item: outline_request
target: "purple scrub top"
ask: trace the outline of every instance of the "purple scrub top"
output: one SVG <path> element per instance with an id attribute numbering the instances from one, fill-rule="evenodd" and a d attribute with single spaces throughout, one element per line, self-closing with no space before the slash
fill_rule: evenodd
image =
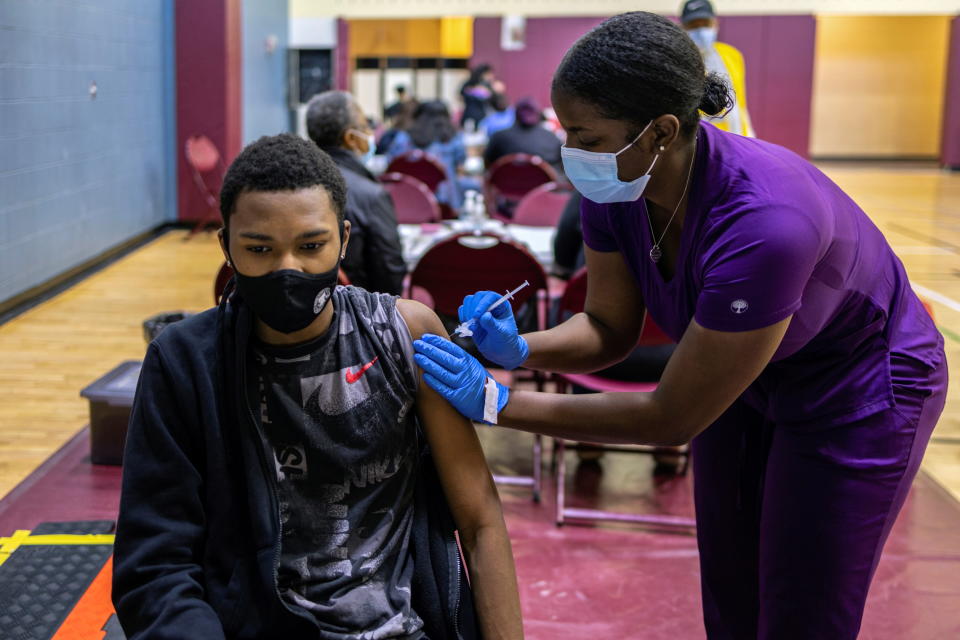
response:
<path id="1" fill-rule="evenodd" d="M 652 246 L 644 199 L 626 203 L 600 204 L 584 199 L 581 214 L 585 244 L 595 251 L 622 253 L 637 282 L 650 316 L 672 339 L 679 341 L 693 318 L 707 329 L 735 332 L 764 328 L 793 315 L 790 327 L 771 362 L 743 396 L 748 403 L 778 423 L 850 421 L 893 406 L 892 379 L 926 393 L 928 373 L 943 360 L 943 340 L 909 283 L 902 264 L 868 216 L 830 179 L 804 159 L 777 145 L 725 132 L 701 122 L 677 267 L 674 277 L 666 282 L 647 254 Z"/>

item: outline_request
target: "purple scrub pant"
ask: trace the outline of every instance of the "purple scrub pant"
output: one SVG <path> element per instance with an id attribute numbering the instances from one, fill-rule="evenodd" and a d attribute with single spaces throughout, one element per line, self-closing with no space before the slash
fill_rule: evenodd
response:
<path id="1" fill-rule="evenodd" d="M 948 372 L 945 361 L 936 369 L 918 374 L 895 370 L 892 381 L 896 407 L 844 424 L 773 425 L 741 400 L 693 441 L 694 484 L 705 627 L 710 640 L 848 640 L 858 635 L 868 589 L 888 534 L 903 504 L 945 400 Z"/>

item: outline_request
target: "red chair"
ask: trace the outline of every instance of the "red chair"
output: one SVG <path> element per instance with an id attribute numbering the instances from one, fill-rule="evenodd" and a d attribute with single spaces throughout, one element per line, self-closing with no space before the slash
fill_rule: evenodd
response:
<path id="1" fill-rule="evenodd" d="M 190 236 L 211 225 L 220 226 L 222 222 L 219 207 L 219 192 L 226 170 L 220 152 L 211 140 L 204 135 L 189 137 L 185 143 L 185 155 L 187 164 L 190 168 L 196 185 L 202 196 L 207 207 L 206 211 L 200 217 L 191 231 Z"/>
<path id="2" fill-rule="evenodd" d="M 423 298 L 417 295 L 421 290 L 429 296 L 435 311 L 446 316 L 456 318 L 464 297 L 479 290 L 508 291 L 526 280 L 531 284 L 519 292 L 512 301 L 514 308 L 519 309 L 528 303 L 535 305 L 537 328 L 544 327 L 547 279 L 542 267 L 536 259 L 524 246 L 509 239 L 495 235 L 478 235 L 467 233 L 452 236 L 437 243 L 422 256 L 411 273 L 408 297 Z M 542 437 L 536 434 L 533 443 L 533 471 L 531 476 L 494 476 L 495 481 L 501 484 L 532 487 L 534 501 L 539 502 L 541 493 Z M 544 377 L 535 371 L 534 377 L 538 390 L 543 390 Z"/>
<path id="3" fill-rule="evenodd" d="M 234 271 L 230 265 L 226 262 L 223 262 L 216 276 L 214 286 L 214 301 L 215 305 L 219 305 L 227 284 L 234 275 Z"/>
<path id="4" fill-rule="evenodd" d="M 440 206 L 435 196 L 424 183 L 411 176 L 400 173 L 386 173 L 380 179 L 393 201 L 398 223 L 405 224 L 430 223 L 440 222 L 442 216 Z"/>
<path id="5" fill-rule="evenodd" d="M 512 224 L 555 228 L 571 196 L 571 190 L 554 182 L 550 182 L 537 187 L 525 195 L 519 202 L 511 220 Z"/>
<path id="6" fill-rule="evenodd" d="M 442 220 L 455 220 L 459 218 L 457 212 L 449 204 L 445 203 L 440 203 L 441 215 Z"/>
<path id="7" fill-rule="evenodd" d="M 414 177 L 426 185 L 430 191 L 435 193 L 438 185 L 449 178 L 443 165 L 438 159 L 422 150 L 416 149 L 397 156 L 388 165 L 385 173 L 399 173 Z"/>
<path id="8" fill-rule="evenodd" d="M 505 156 L 495 161 L 487 171 L 484 180 L 485 200 L 489 215 L 507 221 L 512 221 L 513 212 L 521 198 L 538 186 L 551 182 L 561 182 L 560 178 L 554 169 L 539 156 L 519 153 Z"/>
<path id="9" fill-rule="evenodd" d="M 216 276 L 214 286 L 214 302 L 217 306 L 220 304 L 224 291 L 228 283 L 234 274 L 233 268 L 225 262 L 223 262 Z M 341 268 L 338 274 L 338 284 L 344 286 L 350 285 L 350 281 Z"/>
<path id="10" fill-rule="evenodd" d="M 689 466 L 689 445 L 678 447 L 664 447 L 637 445 L 579 444 L 555 438 L 553 454 L 556 462 L 556 524 L 561 527 L 568 520 L 585 521 L 612 521 L 641 523 L 664 527 L 687 529 L 695 527 L 695 522 L 691 518 L 658 514 L 630 514 L 600 510 L 567 507 L 565 503 L 565 486 L 566 474 L 565 453 L 568 448 L 653 454 L 680 455 L 682 460 L 680 472 L 685 474 Z M 577 385 L 595 392 L 650 392 L 656 389 L 657 382 L 632 382 L 609 379 L 597 374 L 555 374 L 558 392 L 563 393 L 572 385 Z M 581 269 L 569 282 L 560 300 L 558 318 L 563 319 L 583 310 L 586 298 L 587 280 L 587 269 Z M 637 346 L 653 346 L 667 344 L 673 342 L 647 315 Z"/>

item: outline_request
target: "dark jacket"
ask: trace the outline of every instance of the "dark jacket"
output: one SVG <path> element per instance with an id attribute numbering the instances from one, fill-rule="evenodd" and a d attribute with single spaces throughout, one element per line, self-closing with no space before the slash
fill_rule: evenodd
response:
<path id="1" fill-rule="evenodd" d="M 464 127 L 467 121 L 472 121 L 476 128 L 486 116 L 487 109 L 493 102 L 495 95 L 489 83 L 483 82 L 476 84 L 472 84 L 468 81 L 461 86 L 460 94 L 464 102 L 464 109 L 461 116 L 460 126 Z M 481 85 L 489 91 L 489 97 L 481 98 L 473 94 L 471 90 Z"/>
<path id="2" fill-rule="evenodd" d="M 339 167 L 347 185 L 347 199 L 345 218 L 351 222 L 351 235 L 345 258 L 341 266 L 352 284 L 371 291 L 400 295 L 407 268 L 403 258 L 397 220 L 392 199 L 383 187 L 352 152 L 339 148 L 324 148 Z"/>
<path id="3" fill-rule="evenodd" d="M 556 233 L 554 237 L 554 253 L 553 274 L 568 280 L 575 273 L 584 266 L 585 260 L 580 211 L 582 200 L 581 194 L 574 189 L 559 219 Z"/>
<path id="4" fill-rule="evenodd" d="M 520 124 L 516 124 L 509 128 L 496 132 L 491 136 L 484 153 L 484 160 L 487 167 L 491 166 L 497 159 L 515 153 L 522 153 L 539 156 L 553 167 L 560 176 L 564 175 L 561 157 L 561 142 L 556 135 L 540 126 L 525 127 Z"/>
<path id="5" fill-rule="evenodd" d="M 148 348 L 133 407 L 125 451 L 123 484 L 114 555 L 113 602 L 128 639 L 318 638 L 318 628 L 310 616 L 281 602 L 276 581 L 281 538 L 275 480 L 261 433 L 245 394 L 246 356 L 253 316 L 236 294 L 226 303 L 168 327 Z M 414 560 L 413 607 L 423 620 L 429 639 L 478 638 L 472 600 L 453 534 L 453 522 L 425 447 L 421 447 L 423 464 L 417 480 L 411 548 Z"/>

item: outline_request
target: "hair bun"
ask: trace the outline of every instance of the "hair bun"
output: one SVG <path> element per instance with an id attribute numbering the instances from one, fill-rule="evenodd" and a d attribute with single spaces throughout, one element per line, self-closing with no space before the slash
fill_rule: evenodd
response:
<path id="1" fill-rule="evenodd" d="M 698 107 L 700 111 L 709 116 L 716 116 L 728 110 L 734 106 L 734 99 L 727 79 L 722 75 L 716 72 L 712 72 L 705 75 L 704 92 Z"/>

